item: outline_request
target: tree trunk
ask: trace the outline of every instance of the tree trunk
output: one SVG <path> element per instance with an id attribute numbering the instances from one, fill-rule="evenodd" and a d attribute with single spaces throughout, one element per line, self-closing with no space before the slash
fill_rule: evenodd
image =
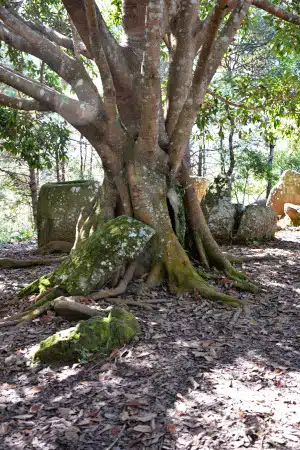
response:
<path id="1" fill-rule="evenodd" d="M 35 229 L 37 226 L 37 201 L 38 199 L 36 173 L 36 169 L 29 167 L 29 174 L 30 178 L 29 180 L 29 184 L 31 195 L 31 200 L 32 210 L 34 223 Z"/>
<path id="2" fill-rule="evenodd" d="M 147 252 L 143 257 L 143 265 L 148 274 L 147 281 L 148 285 L 156 285 L 166 279 L 171 292 L 192 292 L 228 304 L 236 306 L 242 303 L 238 298 L 221 292 L 207 283 L 199 271 L 192 263 L 189 257 L 189 251 L 198 254 L 198 259 L 204 269 L 217 268 L 225 273 L 239 289 L 243 288 L 255 292 L 257 287 L 245 281 L 245 276 L 234 268 L 216 243 L 207 225 L 189 175 L 189 169 L 183 164 L 176 180 L 172 181 L 166 168 L 163 164 L 153 167 L 152 161 L 141 161 L 134 157 L 126 164 L 121 176 L 112 178 L 106 171 L 104 182 L 93 202 L 83 210 L 77 224 L 76 240 L 69 259 L 56 269 L 56 271 L 32 283 L 21 291 L 19 295 L 26 295 L 39 290 L 46 291 L 33 307 L 39 307 L 41 301 L 53 300 L 53 296 L 62 289 L 70 294 L 67 288 L 75 283 L 71 275 L 76 271 L 76 283 L 81 280 L 77 271 L 86 266 L 96 275 L 98 267 L 92 267 L 95 263 L 82 256 L 86 254 L 86 248 L 95 246 L 95 231 L 110 219 L 123 215 L 131 216 L 154 229 L 155 233 Z M 192 240 L 191 246 L 184 248 L 178 239 L 174 218 L 181 207 Z M 135 264 L 126 270 L 126 282 L 121 282 L 125 267 L 119 270 L 118 277 L 106 279 L 113 286 L 126 286 L 132 276 L 139 259 Z M 177 198 L 169 206 L 167 200 L 170 189 Z M 99 298 L 110 296 L 110 291 L 104 293 L 94 294 Z M 138 142 L 133 144 L 133 154 L 137 154 Z M 93 280 L 95 287 L 98 280 Z M 101 279 L 102 287 L 105 280 Z M 125 148 L 128 150 L 128 141 Z M 101 248 L 101 254 L 105 253 Z M 111 292 L 115 293 L 115 288 Z"/>
<path id="3" fill-rule="evenodd" d="M 61 181 L 60 170 L 60 163 L 57 151 L 55 156 L 56 172 L 56 176 L 57 182 L 60 182 Z"/>
<path id="4" fill-rule="evenodd" d="M 234 132 L 235 130 L 233 121 L 231 121 L 231 125 L 232 125 L 229 135 L 228 141 L 229 147 L 229 157 L 230 161 L 228 170 L 227 171 L 227 176 L 230 177 L 232 176 L 235 165 L 235 157 L 233 144 L 233 140 Z"/>
<path id="5" fill-rule="evenodd" d="M 270 142 L 269 145 L 268 165 L 267 183 L 266 194 L 266 200 L 268 200 L 269 195 L 272 188 L 272 172 L 271 174 L 273 163 L 275 146 L 275 142 Z"/>
<path id="6" fill-rule="evenodd" d="M 65 174 L 65 161 L 63 158 L 61 161 L 61 181 L 65 182 L 66 181 Z"/>

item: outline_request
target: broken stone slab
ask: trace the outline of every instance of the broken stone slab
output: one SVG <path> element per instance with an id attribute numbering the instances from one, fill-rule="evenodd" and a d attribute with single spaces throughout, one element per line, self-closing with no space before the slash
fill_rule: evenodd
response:
<path id="1" fill-rule="evenodd" d="M 73 362 L 85 360 L 91 355 L 96 352 L 100 352 L 108 354 L 115 349 L 129 343 L 140 330 L 140 325 L 136 318 L 129 312 L 120 308 L 115 308 L 109 313 L 108 317 L 103 318 L 99 317 L 93 317 L 88 320 L 79 322 L 76 326 L 59 332 L 42 341 L 32 349 L 31 357 L 34 362 L 39 360 L 44 363 L 63 362 Z"/>
<path id="2" fill-rule="evenodd" d="M 145 251 L 147 245 L 156 232 L 150 227 L 132 217 L 124 216 L 120 216 L 105 223 L 101 228 L 97 228 L 88 239 L 81 244 L 79 248 L 74 249 L 71 253 L 52 273 L 43 276 L 26 286 L 18 292 L 18 296 L 28 295 L 35 292 L 40 292 L 58 285 L 62 291 L 59 295 L 77 295 L 85 296 L 107 285 L 114 280 L 114 278 L 118 271 L 134 260 Z"/>
<path id="3" fill-rule="evenodd" d="M 284 206 L 284 211 L 285 215 L 289 217 L 290 221 L 293 226 L 300 226 L 300 205 L 296 205 L 291 203 L 285 203 Z"/>

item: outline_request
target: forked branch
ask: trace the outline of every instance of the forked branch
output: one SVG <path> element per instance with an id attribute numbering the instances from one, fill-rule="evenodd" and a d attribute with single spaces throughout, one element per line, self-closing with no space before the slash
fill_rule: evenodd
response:
<path id="1" fill-rule="evenodd" d="M 96 86 L 93 83 L 83 65 L 68 55 L 59 47 L 44 36 L 39 32 L 35 31 L 29 26 L 17 17 L 12 14 L 6 7 L 0 7 L 0 18 L 8 29 L 10 36 L 6 37 L 6 42 L 19 50 L 24 51 L 42 60 L 54 71 L 69 84 L 70 84 L 76 93 L 79 99 L 92 104 L 99 103 L 100 99 Z M 3 30 L 1 38 L 7 35 Z"/>
<path id="2" fill-rule="evenodd" d="M 73 40 L 69 37 L 65 35 L 50 27 L 49 25 L 38 22 L 33 22 L 29 20 L 26 20 L 18 14 L 15 10 L 9 9 L 10 12 L 17 18 L 32 29 L 32 30 L 36 31 L 40 33 L 46 37 L 51 41 L 59 46 L 72 51 L 75 52 Z M 79 51 L 82 55 L 90 58 L 90 55 L 86 47 L 81 40 L 78 44 Z"/>

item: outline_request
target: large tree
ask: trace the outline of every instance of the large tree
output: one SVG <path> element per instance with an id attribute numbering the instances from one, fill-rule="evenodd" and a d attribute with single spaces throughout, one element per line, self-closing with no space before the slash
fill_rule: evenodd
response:
<path id="1" fill-rule="evenodd" d="M 40 20 L 29 20 L 25 2 L 18 3 L 1 1 L 0 14 L 0 39 L 10 47 L 38 58 L 69 85 L 77 98 L 66 95 L 5 65 L 0 63 L 0 80 L 23 94 L 17 98 L 0 93 L 0 104 L 18 109 L 57 112 L 80 132 L 94 147 L 102 159 L 105 175 L 102 194 L 101 221 L 120 215 L 132 216 L 154 228 L 156 235 L 153 245 L 153 262 L 148 279 L 152 284 L 165 272 L 171 288 L 189 291 L 198 290 L 201 294 L 218 298 L 223 295 L 214 291 L 200 276 L 193 266 L 177 236 L 175 215 L 182 196 L 189 232 L 201 263 L 206 268 L 215 267 L 226 272 L 227 276 L 235 278 L 239 275 L 217 245 L 207 226 L 189 173 L 188 160 L 188 144 L 193 125 L 208 88 L 223 58 L 246 18 L 250 8 L 258 8 L 270 14 L 275 22 L 279 19 L 293 24 L 290 30 L 295 40 L 300 26 L 299 6 L 296 0 L 287 0 L 281 8 L 277 0 L 180 0 L 122 0 L 122 38 L 119 44 L 106 24 L 101 11 L 101 3 L 94 0 L 65 0 L 52 2 L 62 15 L 67 12 L 70 23 L 47 20 L 47 16 L 39 2 L 32 1 L 35 11 L 41 11 Z M 87 59 L 94 61 L 102 81 L 102 90 L 97 88 L 87 69 Z M 161 67 L 161 50 L 162 44 L 168 53 L 168 73 L 166 77 Z M 60 29 L 52 29 L 57 22 Z M 86 220 L 87 225 L 94 221 Z"/>

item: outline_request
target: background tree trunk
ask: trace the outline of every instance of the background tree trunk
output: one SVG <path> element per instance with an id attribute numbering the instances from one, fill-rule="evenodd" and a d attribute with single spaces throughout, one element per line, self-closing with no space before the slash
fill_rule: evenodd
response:
<path id="1" fill-rule="evenodd" d="M 273 183 L 272 176 L 272 169 L 274 156 L 275 146 L 275 142 L 270 142 L 269 145 L 268 165 L 268 167 L 267 184 L 266 193 L 266 200 L 268 199 L 270 192 L 272 188 L 272 181 Z"/>
<path id="2" fill-rule="evenodd" d="M 37 207 L 38 193 L 38 189 L 36 177 L 36 169 L 33 168 L 29 166 L 29 184 L 31 195 L 31 201 L 33 217 L 34 225 L 35 229 L 37 226 Z"/>

